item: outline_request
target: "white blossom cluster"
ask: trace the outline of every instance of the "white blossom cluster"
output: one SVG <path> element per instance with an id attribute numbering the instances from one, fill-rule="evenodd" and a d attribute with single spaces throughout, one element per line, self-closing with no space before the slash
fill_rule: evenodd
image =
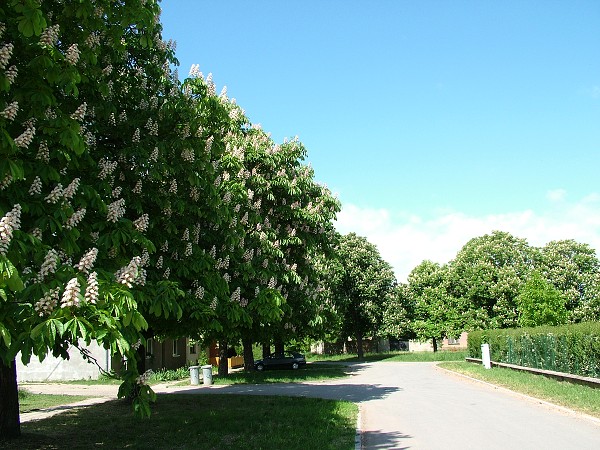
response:
<path id="1" fill-rule="evenodd" d="M 86 38 L 85 43 L 88 47 L 93 49 L 94 48 L 100 45 L 100 37 L 98 33 L 99 32 L 93 32 Z"/>
<path id="2" fill-rule="evenodd" d="M 100 167 L 100 171 L 97 177 L 103 180 L 108 176 L 112 174 L 119 164 L 115 161 L 105 160 L 106 159 L 99 161 L 98 166 Z"/>
<path id="3" fill-rule="evenodd" d="M 2 117 L 10 121 L 13 121 L 18 113 L 19 107 L 18 101 L 13 101 L 13 102 L 9 104 L 5 107 L 3 111 L 0 112 L 0 117 Z"/>
<path id="4" fill-rule="evenodd" d="M 150 159 L 150 161 L 156 162 L 158 159 L 159 154 L 159 150 L 158 147 L 155 147 L 152 152 L 149 159 Z"/>
<path id="5" fill-rule="evenodd" d="M 77 64 L 80 55 L 80 51 L 77 44 L 72 44 L 67 50 L 65 54 L 65 59 L 69 64 L 73 65 Z"/>
<path id="6" fill-rule="evenodd" d="M 63 196 L 63 188 L 61 184 L 59 183 L 50 193 L 49 195 L 45 197 L 45 199 L 48 203 L 52 203 L 53 204 L 59 201 Z"/>
<path id="7" fill-rule="evenodd" d="M 229 269 L 230 259 L 228 254 L 225 258 L 219 258 L 215 263 L 215 267 L 217 270 L 222 269 Z"/>
<path id="8" fill-rule="evenodd" d="M 118 282 L 125 285 L 130 288 L 132 287 L 137 278 L 139 274 L 139 270 L 141 266 L 141 259 L 138 255 L 130 261 L 128 265 L 120 269 L 115 273 L 115 277 Z"/>
<path id="9" fill-rule="evenodd" d="M 254 256 L 254 249 L 246 249 L 246 250 L 243 256 L 243 259 L 247 262 L 251 261 Z"/>
<path id="10" fill-rule="evenodd" d="M 37 280 L 38 282 L 42 282 L 45 277 L 50 274 L 55 273 L 59 260 L 59 256 L 56 250 L 50 249 L 46 255 L 43 262 L 38 275 Z"/>
<path id="11" fill-rule="evenodd" d="M 61 299 L 61 308 L 70 307 L 78 307 L 80 303 L 80 296 L 81 298 L 80 289 L 80 285 L 78 279 L 75 277 L 68 282 L 64 292 Z"/>
<path id="12" fill-rule="evenodd" d="M 170 269 L 171 268 L 167 267 L 163 274 L 163 278 L 168 279 L 169 279 L 170 275 Z"/>
<path id="13" fill-rule="evenodd" d="M 75 228 L 81 221 L 85 215 L 86 213 L 86 209 L 84 208 L 80 208 L 80 209 L 71 215 L 65 224 L 65 228 L 68 230 Z"/>
<path id="14" fill-rule="evenodd" d="M 8 212 L 0 221 L 0 255 L 6 255 L 14 231 L 19 229 L 20 225 L 20 220 L 21 208 L 20 204 L 16 204 L 11 211 Z"/>
<path id="15" fill-rule="evenodd" d="M 0 50 L 0 69 L 4 70 L 10 59 L 11 58 L 14 47 L 13 43 L 8 43 L 3 46 Z"/>
<path id="16" fill-rule="evenodd" d="M 18 70 L 16 66 L 12 64 L 5 72 L 5 76 L 10 84 L 12 84 L 15 80 L 17 76 L 18 72 Z"/>
<path id="17" fill-rule="evenodd" d="M 151 368 L 142 374 L 137 377 L 135 382 L 139 385 L 145 385 L 153 374 L 154 373 Z"/>
<path id="18" fill-rule="evenodd" d="M 111 195 L 113 198 L 117 198 L 121 196 L 122 191 L 122 187 L 121 186 L 117 186 L 112 190 Z"/>
<path id="19" fill-rule="evenodd" d="M 140 180 L 138 180 L 135 185 L 133 189 L 132 190 L 133 193 L 137 194 L 141 194 L 142 190 L 142 181 Z"/>
<path id="20" fill-rule="evenodd" d="M 205 290 L 203 286 L 198 286 L 195 291 L 195 297 L 201 300 L 202 299 L 203 299 L 205 294 Z"/>
<path id="21" fill-rule="evenodd" d="M 195 159 L 194 152 L 190 149 L 184 149 L 181 154 L 181 158 L 185 161 L 191 163 L 193 163 Z"/>
<path id="22" fill-rule="evenodd" d="M 30 233 L 31 235 L 41 241 L 42 239 L 42 233 L 41 229 L 37 228 L 35 228 L 30 231 Z"/>
<path id="23" fill-rule="evenodd" d="M 36 131 L 35 126 L 31 125 L 26 128 L 26 130 L 20 135 L 14 139 L 14 142 L 17 147 L 26 148 L 31 144 L 35 135 Z"/>
<path id="24" fill-rule="evenodd" d="M 211 136 L 206 140 L 205 150 L 207 154 L 210 154 L 212 146 L 214 141 L 214 137 L 212 136 Z"/>
<path id="25" fill-rule="evenodd" d="M 9 172 L 1 182 L 0 180 L 0 190 L 4 190 L 5 189 L 12 183 L 13 179 L 12 175 Z"/>
<path id="26" fill-rule="evenodd" d="M 146 129 L 148 130 L 148 134 L 151 136 L 158 136 L 159 129 L 158 128 L 158 123 L 157 121 L 153 121 L 152 118 L 149 118 L 146 125 Z"/>
<path id="27" fill-rule="evenodd" d="M 201 229 L 200 224 L 198 223 L 196 223 L 195 227 L 194 225 L 193 240 L 194 244 L 198 245 L 199 244 L 199 240 Z"/>
<path id="28" fill-rule="evenodd" d="M 189 72 L 189 77 L 192 78 L 203 78 L 203 74 L 202 73 L 199 69 L 199 64 L 192 64 L 192 65 Z"/>
<path id="29" fill-rule="evenodd" d="M 190 198 L 195 202 L 197 202 L 199 199 L 199 191 L 197 187 L 195 186 L 193 186 L 190 191 Z"/>
<path id="30" fill-rule="evenodd" d="M 159 256 L 156 263 L 155 267 L 158 269 L 161 269 L 163 265 L 163 256 Z"/>
<path id="31" fill-rule="evenodd" d="M 189 241 L 186 245 L 185 251 L 184 252 L 184 256 L 188 257 L 192 255 L 193 254 L 192 243 L 190 242 Z"/>
<path id="32" fill-rule="evenodd" d="M 87 251 L 82 257 L 79 262 L 75 267 L 75 268 L 84 273 L 88 274 L 93 267 L 97 257 L 98 253 L 98 249 L 94 247 Z"/>
<path id="33" fill-rule="evenodd" d="M 62 193 L 63 197 L 68 200 L 72 198 L 76 193 L 80 183 L 80 178 L 76 178 L 72 180 L 72 181 L 64 190 Z"/>
<path id="34" fill-rule="evenodd" d="M 141 216 L 133 222 L 134 227 L 139 231 L 143 233 L 147 230 L 149 223 L 149 218 L 148 214 L 144 214 Z"/>
<path id="35" fill-rule="evenodd" d="M 132 142 L 135 143 L 139 143 L 140 141 L 140 129 L 138 128 L 136 128 L 132 137 Z"/>
<path id="36" fill-rule="evenodd" d="M 37 152 L 36 159 L 37 159 L 46 163 L 48 163 L 50 158 L 49 149 L 48 145 L 47 145 L 46 141 L 41 141 L 39 147 L 38 154 Z"/>
<path id="37" fill-rule="evenodd" d="M 85 118 L 85 116 L 87 108 L 87 104 L 88 103 L 84 102 L 70 115 L 71 118 L 80 122 Z"/>
<path id="38" fill-rule="evenodd" d="M 169 193 L 176 194 L 178 186 L 177 185 L 177 181 L 174 179 L 170 182 Z"/>
<path id="39" fill-rule="evenodd" d="M 48 291 L 34 306 L 36 313 L 41 317 L 51 314 L 51 313 L 57 305 L 60 291 L 60 288 L 56 288 Z"/>
<path id="40" fill-rule="evenodd" d="M 58 41 L 60 29 L 60 26 L 58 24 L 47 27 L 41 34 L 39 42 L 42 46 L 46 46 L 50 47 L 55 45 Z"/>
<path id="41" fill-rule="evenodd" d="M 125 200 L 121 198 L 109 204 L 108 207 L 107 220 L 111 222 L 116 223 L 125 213 Z"/>
<path id="42" fill-rule="evenodd" d="M 239 303 L 241 298 L 241 288 L 238 286 L 233 292 L 230 297 L 232 302 L 236 302 Z"/>
<path id="43" fill-rule="evenodd" d="M 42 190 L 42 184 L 41 180 L 39 176 L 36 176 L 30 187 L 29 192 L 30 195 L 37 195 L 41 194 Z"/>
<path id="44" fill-rule="evenodd" d="M 206 78 L 205 82 L 207 87 L 209 97 L 210 96 L 215 96 L 216 94 L 216 87 L 214 82 L 212 73 L 209 73 Z"/>
<path id="45" fill-rule="evenodd" d="M 99 285 L 97 279 L 97 272 L 92 272 L 89 276 L 87 280 L 87 284 L 84 297 L 86 302 L 92 304 L 96 304 L 98 298 L 99 292 Z"/>

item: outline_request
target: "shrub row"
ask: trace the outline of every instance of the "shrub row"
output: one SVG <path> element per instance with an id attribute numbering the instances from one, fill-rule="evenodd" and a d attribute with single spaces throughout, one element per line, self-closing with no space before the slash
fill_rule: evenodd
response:
<path id="1" fill-rule="evenodd" d="M 481 358 L 481 343 L 489 343 L 492 361 L 500 362 L 541 369 L 592 377 L 600 377 L 600 322 L 588 322 L 579 324 L 552 327 L 546 326 L 533 328 L 503 329 L 488 330 L 471 332 L 468 337 L 468 348 L 469 356 L 475 358 Z"/>

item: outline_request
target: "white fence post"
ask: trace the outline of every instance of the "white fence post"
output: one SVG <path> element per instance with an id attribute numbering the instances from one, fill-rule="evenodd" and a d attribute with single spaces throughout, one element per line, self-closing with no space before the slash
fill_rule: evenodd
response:
<path id="1" fill-rule="evenodd" d="M 489 344 L 486 343 L 481 345 L 482 358 L 483 366 L 487 369 L 491 369 L 491 362 Z"/>

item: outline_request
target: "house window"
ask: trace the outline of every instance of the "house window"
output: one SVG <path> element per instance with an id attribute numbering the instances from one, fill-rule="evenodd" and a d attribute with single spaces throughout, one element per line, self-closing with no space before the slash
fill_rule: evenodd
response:
<path id="1" fill-rule="evenodd" d="M 196 354 L 197 352 L 196 347 L 196 343 L 190 343 L 189 349 L 189 353 L 192 354 Z"/>
<path id="2" fill-rule="evenodd" d="M 178 340 L 173 340 L 173 356 L 176 357 L 180 356 L 179 353 L 179 349 Z"/>
<path id="3" fill-rule="evenodd" d="M 448 345 L 460 345 L 460 341 L 454 338 L 448 337 Z"/>
<path id="4" fill-rule="evenodd" d="M 153 338 L 149 338 L 146 340 L 145 351 L 145 357 L 148 359 L 152 357 L 154 352 L 153 351 L 153 346 L 154 342 Z"/>

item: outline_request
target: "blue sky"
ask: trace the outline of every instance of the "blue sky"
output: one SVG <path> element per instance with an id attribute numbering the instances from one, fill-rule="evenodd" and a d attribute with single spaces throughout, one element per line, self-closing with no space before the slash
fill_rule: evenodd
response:
<path id="1" fill-rule="evenodd" d="M 195 63 L 205 75 L 212 72 L 218 90 L 226 84 L 229 97 L 235 98 L 253 123 L 259 123 L 279 141 L 297 135 L 306 146 L 318 180 L 330 186 L 344 205 L 337 224 L 340 233 L 355 231 L 377 245 L 383 257 L 393 265 L 401 282 L 412 268 L 425 259 L 447 263 L 469 239 L 499 229 L 527 239 L 532 245 L 543 245 L 551 240 L 571 238 L 600 248 L 600 66 L 600 1 L 410 1 L 394 0 L 216 1 L 162 0 L 163 38 L 176 40 L 181 79 Z"/>

